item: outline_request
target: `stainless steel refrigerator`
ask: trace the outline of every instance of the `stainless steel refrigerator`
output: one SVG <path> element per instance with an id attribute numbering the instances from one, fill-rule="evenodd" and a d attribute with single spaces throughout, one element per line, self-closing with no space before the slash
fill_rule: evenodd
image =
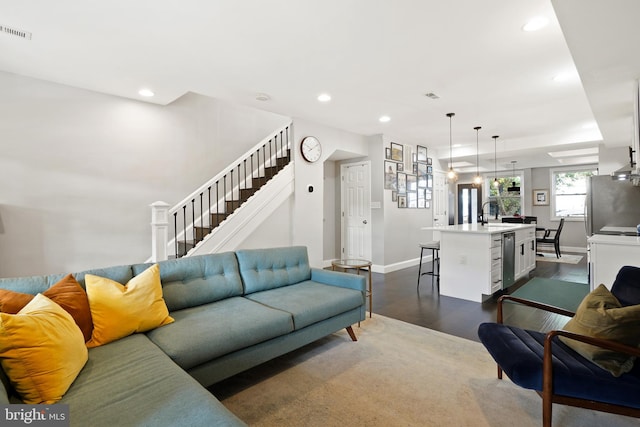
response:
<path id="1" fill-rule="evenodd" d="M 636 227 L 640 222 L 640 186 L 633 186 L 629 180 L 614 180 L 608 175 L 592 176 L 589 182 L 588 195 L 586 203 L 587 217 L 585 221 L 587 236 L 596 234 L 636 235 Z"/>

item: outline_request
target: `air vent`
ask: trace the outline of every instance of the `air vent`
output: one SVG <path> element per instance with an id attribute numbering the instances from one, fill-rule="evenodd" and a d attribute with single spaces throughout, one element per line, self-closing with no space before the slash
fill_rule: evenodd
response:
<path id="1" fill-rule="evenodd" d="M 6 26 L 0 25 L 0 32 L 10 35 L 22 38 L 27 40 L 31 40 L 32 38 L 32 34 L 33 33 Z"/>
<path id="2" fill-rule="evenodd" d="M 430 93 L 426 93 L 425 96 L 430 98 L 433 99 L 439 99 L 440 97 L 434 93 L 432 92 L 428 92 Z"/>

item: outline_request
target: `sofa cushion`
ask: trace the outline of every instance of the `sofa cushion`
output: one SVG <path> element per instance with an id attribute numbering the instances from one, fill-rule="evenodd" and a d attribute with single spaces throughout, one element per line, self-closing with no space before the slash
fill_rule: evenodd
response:
<path id="1" fill-rule="evenodd" d="M 87 343 L 87 347 L 96 347 L 124 337 L 137 332 L 144 332 L 173 322 L 163 298 L 158 265 L 153 265 L 132 279 L 124 285 L 109 279 L 92 275 L 86 275 L 86 287 L 94 326 L 91 339 Z"/>
<path id="2" fill-rule="evenodd" d="M 159 262 L 161 279 L 163 288 L 163 295 L 169 311 L 174 311 L 209 303 L 242 294 L 242 284 L 235 255 L 231 252 L 189 257 Z M 134 274 L 138 274 L 150 266 L 150 264 L 139 264 L 132 266 Z"/>
<path id="3" fill-rule="evenodd" d="M 60 403 L 69 404 L 72 425 L 97 427 L 110 426 L 239 426 L 246 425 L 230 412 L 202 386 L 173 362 L 143 334 L 136 334 L 100 347 L 89 349 L 89 361 Z"/>
<path id="4" fill-rule="evenodd" d="M 311 274 L 306 247 L 291 247 L 247 250 L 240 250 L 236 251 L 240 272 L 244 285 L 244 294 L 249 294 L 279 287 L 295 284 L 310 279 Z"/>
<path id="5" fill-rule="evenodd" d="M 242 297 L 234 297 L 205 305 L 172 312 L 175 322 L 171 324 L 147 333 L 148 337 L 174 360 L 182 369 L 188 369 L 227 354 L 293 331 L 293 322 L 290 314 L 270 308 Z"/>
<path id="6" fill-rule="evenodd" d="M 311 281 L 307 281 L 293 285 L 251 294 L 245 297 L 265 305 L 271 307 L 291 313 L 293 317 L 295 330 L 298 330 L 312 324 L 332 317 L 363 305 L 364 301 L 363 293 L 361 291 L 323 284 Z"/>
<path id="7" fill-rule="evenodd" d="M 71 385 L 87 361 L 87 351 L 82 333 L 69 313 L 45 296 L 38 294 L 22 309 L 16 314 L 0 313 L 0 362 L 12 384 L 25 402 L 29 404 L 51 404 L 58 401 Z"/>
<path id="8" fill-rule="evenodd" d="M 66 310 L 74 319 L 76 323 L 83 333 L 86 342 L 90 339 L 93 326 L 87 295 L 84 290 L 70 273 L 57 283 L 42 293 L 45 296 Z M 0 289 L 0 312 L 12 314 L 16 314 L 34 298 L 34 295 L 4 289 Z"/>

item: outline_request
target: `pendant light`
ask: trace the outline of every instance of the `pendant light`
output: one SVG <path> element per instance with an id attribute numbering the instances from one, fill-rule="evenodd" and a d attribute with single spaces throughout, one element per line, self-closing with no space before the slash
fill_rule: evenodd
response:
<path id="1" fill-rule="evenodd" d="M 494 140 L 494 177 L 493 186 L 497 189 L 499 185 L 499 183 L 497 179 L 497 138 L 500 137 L 496 135 L 492 137 Z"/>
<path id="2" fill-rule="evenodd" d="M 520 192 L 520 187 L 516 185 L 516 181 L 512 181 L 512 186 L 507 188 L 507 191 L 510 192 Z M 514 160 L 513 160 L 511 161 L 512 165 L 512 177 L 515 177 L 515 163 L 518 161 Z"/>
<path id="3" fill-rule="evenodd" d="M 474 185 L 475 186 L 479 187 L 480 186 L 482 182 L 482 178 L 479 173 L 479 140 L 478 136 L 480 128 L 482 127 L 478 126 L 473 128 L 476 130 L 476 174 L 473 181 Z"/>
<path id="4" fill-rule="evenodd" d="M 446 116 L 449 117 L 450 123 L 450 156 L 449 169 L 447 175 L 448 179 L 451 181 L 456 181 L 457 179 L 457 175 L 453 168 L 452 155 L 452 118 L 455 114 L 456 113 L 447 113 Z"/>

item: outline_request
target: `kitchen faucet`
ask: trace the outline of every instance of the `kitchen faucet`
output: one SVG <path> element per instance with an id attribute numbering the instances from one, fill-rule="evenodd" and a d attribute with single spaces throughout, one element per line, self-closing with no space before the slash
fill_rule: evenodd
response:
<path id="1" fill-rule="evenodd" d="M 481 208 L 480 221 L 481 219 L 481 225 L 488 223 L 488 220 L 485 220 L 484 209 L 484 208 L 488 203 L 489 205 L 493 202 L 490 201 L 488 201 L 484 203 Z"/>

